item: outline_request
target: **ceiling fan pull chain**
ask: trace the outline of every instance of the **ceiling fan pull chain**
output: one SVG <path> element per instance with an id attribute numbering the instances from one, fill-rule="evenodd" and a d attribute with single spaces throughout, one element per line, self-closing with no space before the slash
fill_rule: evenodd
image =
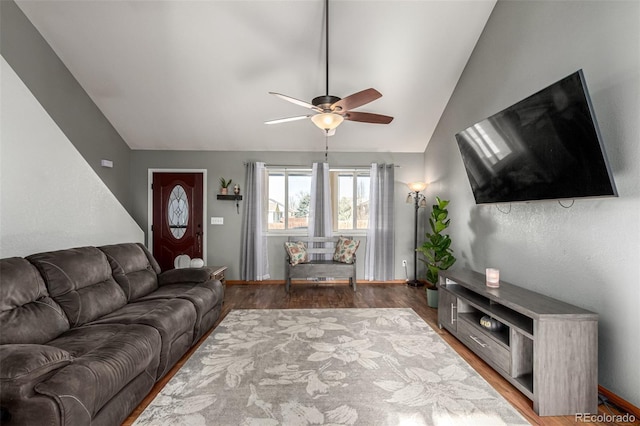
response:
<path id="1" fill-rule="evenodd" d="M 328 146 L 329 130 L 326 130 L 325 133 L 325 163 L 328 163 Z"/>

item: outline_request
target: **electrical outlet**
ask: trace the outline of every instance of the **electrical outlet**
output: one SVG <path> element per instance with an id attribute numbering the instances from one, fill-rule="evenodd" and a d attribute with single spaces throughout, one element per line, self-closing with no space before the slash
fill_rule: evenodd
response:
<path id="1" fill-rule="evenodd" d="M 407 266 L 407 260 L 402 260 L 402 266 L 405 267 Z"/>

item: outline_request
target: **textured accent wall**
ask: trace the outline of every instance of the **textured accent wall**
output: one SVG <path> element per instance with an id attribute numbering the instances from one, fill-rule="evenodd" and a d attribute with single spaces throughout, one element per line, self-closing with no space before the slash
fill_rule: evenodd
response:
<path id="1" fill-rule="evenodd" d="M 431 184 L 427 191 L 450 199 L 451 234 L 459 265 L 480 271 L 487 267 L 500 267 L 502 279 L 599 313 L 599 384 L 640 407 L 640 326 L 640 179 L 640 2 L 601 1 L 587 2 L 499 1 L 463 73 L 425 153 L 426 178 Z M 567 210 L 554 201 L 476 206 L 454 137 L 456 133 L 581 68 L 583 68 L 620 198 L 579 199 Z"/>

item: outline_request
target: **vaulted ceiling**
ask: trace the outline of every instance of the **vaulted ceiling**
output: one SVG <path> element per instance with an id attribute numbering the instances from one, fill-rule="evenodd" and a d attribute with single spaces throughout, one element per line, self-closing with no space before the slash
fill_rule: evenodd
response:
<path id="1" fill-rule="evenodd" d="M 325 93 L 324 1 L 320 0 L 256 1 L 180 0 L 159 1 L 83 0 L 17 0 L 19 6 L 131 148 L 135 149 L 285 151 L 324 151 L 325 135 L 308 120 L 266 126 L 264 120 L 304 114 L 309 111 L 268 94 L 269 90 L 307 101 Z M 356 110 L 395 116 L 390 125 L 344 122 L 329 140 L 330 150 L 348 152 L 423 152 L 495 4 L 495 0 L 356 1 L 338 0 L 330 1 L 329 27 L 329 94 L 342 97 L 373 86 L 383 97 Z"/>

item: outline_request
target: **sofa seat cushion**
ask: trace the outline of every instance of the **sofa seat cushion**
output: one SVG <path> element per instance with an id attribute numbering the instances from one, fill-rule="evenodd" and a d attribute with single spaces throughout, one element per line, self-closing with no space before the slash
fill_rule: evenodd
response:
<path id="1" fill-rule="evenodd" d="M 89 325 L 106 324 L 138 324 L 145 325 L 155 328 L 159 333 L 161 338 L 160 361 L 157 378 L 162 377 L 172 365 L 176 363 L 189 348 L 192 342 L 196 318 L 196 312 L 192 303 L 186 300 L 178 299 L 158 299 L 131 303 L 90 323 Z"/>
<path id="2" fill-rule="evenodd" d="M 118 309 L 127 303 L 127 299 L 122 289 L 114 279 L 112 275 L 111 267 L 104 253 L 95 247 L 77 248 L 36 254 L 26 258 L 34 264 L 44 278 L 50 295 L 63 309 L 72 327 L 77 327 Z"/>
<path id="3" fill-rule="evenodd" d="M 194 341 L 198 340 L 203 335 L 214 325 L 205 320 L 203 323 L 203 318 L 206 318 L 208 313 L 221 305 L 224 292 L 222 284 L 216 280 L 211 280 L 202 283 L 194 284 L 189 283 L 165 285 L 160 287 L 155 291 L 138 300 L 140 301 L 177 298 L 186 300 L 194 305 L 196 312 L 196 321 L 194 327 Z"/>
<path id="4" fill-rule="evenodd" d="M 70 328 L 68 320 L 62 309 L 49 295 L 44 282 L 37 269 L 25 259 L 15 257 L 0 260 L 0 344 L 43 344 L 53 339 Z"/>
<path id="5" fill-rule="evenodd" d="M 60 369 L 50 378 L 36 385 L 35 390 L 56 400 L 62 409 L 65 419 L 72 420 L 74 424 L 90 424 L 92 419 L 100 409 L 131 382 L 142 374 L 154 378 L 159 361 L 160 334 L 150 326 L 111 324 L 86 326 L 73 329 L 48 344 L 72 355 L 73 363 Z M 148 380 L 150 390 L 154 380 Z"/>

